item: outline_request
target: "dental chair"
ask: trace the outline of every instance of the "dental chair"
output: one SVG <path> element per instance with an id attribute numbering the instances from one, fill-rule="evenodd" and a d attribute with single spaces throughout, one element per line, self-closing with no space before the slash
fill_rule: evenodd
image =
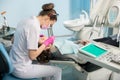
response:
<path id="1" fill-rule="evenodd" d="M 41 80 L 39 79 L 21 79 L 16 77 L 11 74 L 13 70 L 13 67 L 8 54 L 3 44 L 1 42 L 0 44 L 0 80 Z"/>

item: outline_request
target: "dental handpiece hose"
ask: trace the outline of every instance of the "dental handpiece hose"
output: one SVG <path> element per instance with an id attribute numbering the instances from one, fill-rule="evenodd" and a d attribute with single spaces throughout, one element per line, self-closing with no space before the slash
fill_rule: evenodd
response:
<path id="1" fill-rule="evenodd" d="M 48 35 L 48 37 L 53 36 L 53 32 L 52 27 L 51 27 L 47 29 Z"/>

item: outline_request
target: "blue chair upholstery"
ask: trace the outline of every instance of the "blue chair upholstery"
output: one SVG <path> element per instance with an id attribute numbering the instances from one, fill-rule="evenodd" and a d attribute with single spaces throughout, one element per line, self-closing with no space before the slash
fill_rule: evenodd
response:
<path id="1" fill-rule="evenodd" d="M 38 79 L 21 79 L 14 76 L 9 73 L 12 73 L 13 70 L 13 67 L 11 62 L 9 56 L 4 46 L 2 43 L 0 43 L 0 75 L 2 75 L 2 80 L 38 80 Z M 0 79 L 1 80 L 1 79 Z M 39 80 L 40 80 L 40 79 Z"/>
<path id="2" fill-rule="evenodd" d="M 10 74 L 6 74 L 3 78 L 2 80 L 43 80 L 41 79 L 36 79 L 38 78 L 32 79 L 21 79 L 14 76 Z"/>

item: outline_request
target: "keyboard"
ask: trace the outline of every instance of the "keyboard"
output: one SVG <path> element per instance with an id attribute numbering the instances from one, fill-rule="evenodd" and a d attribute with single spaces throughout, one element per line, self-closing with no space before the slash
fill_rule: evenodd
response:
<path id="1" fill-rule="evenodd" d="M 113 55 L 111 62 L 115 63 L 120 65 L 120 53 L 119 53 L 115 55 Z"/>
<path id="2" fill-rule="evenodd" d="M 105 61 L 106 62 L 110 62 L 120 65 L 120 53 L 114 54 L 111 52 L 108 53 L 103 55 L 98 58 L 98 60 Z"/>
<path id="3" fill-rule="evenodd" d="M 96 45 L 97 44 L 109 51 L 108 53 L 104 54 L 97 58 L 99 60 L 105 61 L 108 62 L 120 62 L 120 49 L 117 47 L 107 44 L 99 42 L 96 43 L 95 41 Z"/>
<path id="4" fill-rule="evenodd" d="M 112 60 L 113 56 L 114 56 L 112 52 L 108 52 L 107 54 L 101 55 L 98 59 L 98 60 L 107 61 L 105 62 L 110 62 Z"/>

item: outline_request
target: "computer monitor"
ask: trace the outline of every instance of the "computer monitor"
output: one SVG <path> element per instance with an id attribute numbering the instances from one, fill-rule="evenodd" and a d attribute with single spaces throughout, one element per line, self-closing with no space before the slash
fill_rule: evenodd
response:
<path id="1" fill-rule="evenodd" d="M 90 43 L 86 45 L 80 48 L 79 47 L 79 51 L 83 53 L 92 57 L 96 58 L 102 55 L 107 53 L 109 51 L 101 47 L 100 46 L 93 43 Z"/>

